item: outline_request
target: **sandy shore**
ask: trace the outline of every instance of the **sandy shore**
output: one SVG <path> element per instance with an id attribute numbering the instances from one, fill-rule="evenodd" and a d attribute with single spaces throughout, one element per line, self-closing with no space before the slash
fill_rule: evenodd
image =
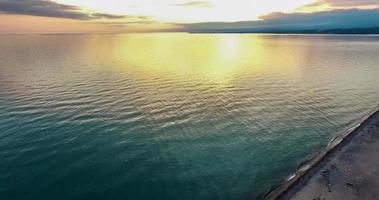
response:
<path id="1" fill-rule="evenodd" d="M 265 199 L 271 200 L 276 199 L 315 200 L 348 200 L 352 199 L 361 200 L 372 200 L 379 199 L 379 111 L 376 109 L 356 122 L 356 125 L 338 135 L 320 154 L 308 162 L 303 166 L 287 181 L 267 195 Z"/>

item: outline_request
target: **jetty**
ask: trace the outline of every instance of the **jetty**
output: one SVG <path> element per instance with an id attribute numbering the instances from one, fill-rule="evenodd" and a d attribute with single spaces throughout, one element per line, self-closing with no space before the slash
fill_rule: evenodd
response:
<path id="1" fill-rule="evenodd" d="M 289 178 L 282 184 L 271 191 L 264 199 L 267 200 L 360 200 L 372 200 L 379 199 L 379 106 L 371 112 L 354 122 L 353 126 L 340 133 L 315 157 L 301 166 L 299 168 L 294 175 Z"/>

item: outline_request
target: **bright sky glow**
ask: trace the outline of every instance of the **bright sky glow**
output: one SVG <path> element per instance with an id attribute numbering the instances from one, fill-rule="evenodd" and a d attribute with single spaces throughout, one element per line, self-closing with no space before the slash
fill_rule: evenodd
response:
<path id="1" fill-rule="evenodd" d="M 259 16 L 271 13 L 272 12 L 290 12 L 301 6 L 314 2 L 313 0 L 293 0 L 289 1 L 279 0 L 208 0 L 201 1 L 185 0 L 109 0 L 55 0 L 60 3 L 79 6 L 84 9 L 88 9 L 93 11 L 119 15 L 127 15 L 148 16 L 157 21 L 172 23 L 183 23 L 206 22 L 213 21 L 226 22 L 241 21 L 256 20 Z"/>

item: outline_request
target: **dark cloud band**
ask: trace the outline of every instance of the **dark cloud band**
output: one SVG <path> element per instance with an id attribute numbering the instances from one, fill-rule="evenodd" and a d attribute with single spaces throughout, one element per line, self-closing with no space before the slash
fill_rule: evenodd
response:
<path id="1" fill-rule="evenodd" d="M 114 15 L 99 13 L 85 13 L 81 11 L 78 7 L 74 6 L 61 4 L 48 0 L 0 0 L 0 12 L 4 13 L 13 14 L 20 14 L 25 15 L 40 16 L 60 18 L 64 18 L 82 20 L 102 19 L 103 18 L 111 19 L 124 18 L 125 16 Z"/>
<path id="2" fill-rule="evenodd" d="M 183 28 L 179 31 L 198 32 L 276 32 L 285 31 L 310 30 L 346 29 L 353 28 L 358 28 L 379 27 L 379 9 L 364 10 L 354 9 L 348 10 L 339 10 L 310 13 L 293 13 L 289 14 L 281 13 L 274 13 L 261 17 L 262 20 L 253 21 L 231 22 L 232 23 L 224 22 L 192 23 L 193 24 L 177 24 Z"/>

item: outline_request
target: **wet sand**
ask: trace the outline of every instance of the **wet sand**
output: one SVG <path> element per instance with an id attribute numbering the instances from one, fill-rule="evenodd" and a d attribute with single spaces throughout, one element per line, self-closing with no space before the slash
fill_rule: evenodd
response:
<path id="1" fill-rule="evenodd" d="M 265 199 L 271 200 L 276 199 L 307 200 L 372 200 L 379 199 L 379 110 L 377 109 L 357 121 L 354 126 L 338 135 L 320 154 L 308 162 L 299 169 L 294 176 L 268 194 Z"/>

